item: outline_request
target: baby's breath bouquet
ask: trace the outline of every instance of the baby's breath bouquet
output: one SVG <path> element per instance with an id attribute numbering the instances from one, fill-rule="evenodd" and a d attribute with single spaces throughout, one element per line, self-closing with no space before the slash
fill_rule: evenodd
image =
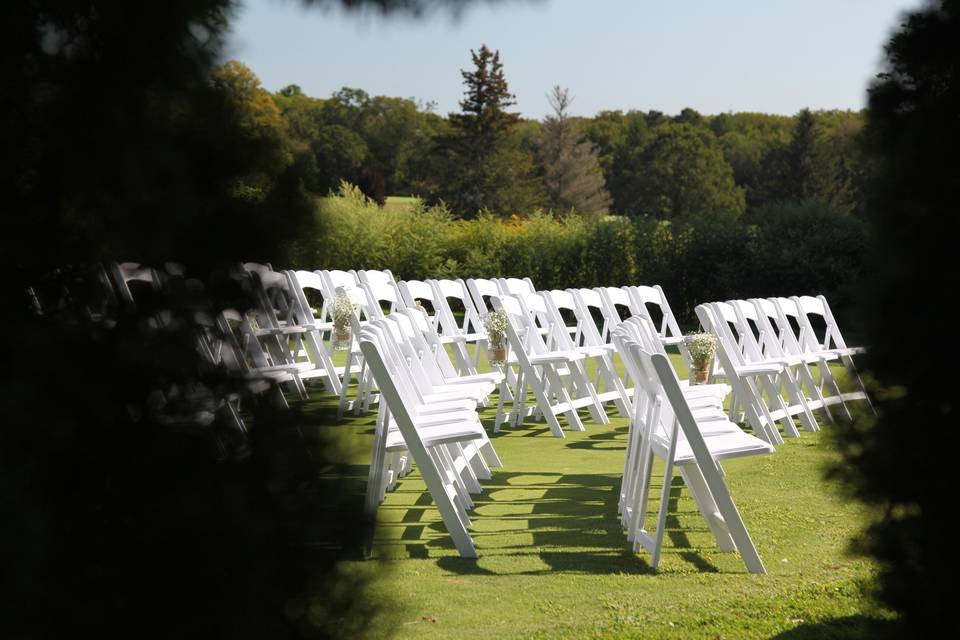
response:
<path id="1" fill-rule="evenodd" d="M 351 321 L 356 308 L 349 298 L 346 294 L 341 293 L 334 298 L 332 306 L 332 315 L 334 323 L 334 331 L 333 342 L 334 349 L 340 351 L 349 349 L 352 341 L 351 330 Z"/>
<path id="2" fill-rule="evenodd" d="M 506 313 L 498 310 L 486 315 L 483 320 L 484 327 L 487 334 L 488 344 L 488 359 L 492 365 L 502 364 L 507 360 L 508 352 L 508 345 L 506 337 L 507 333 L 508 319 Z"/>
<path id="3" fill-rule="evenodd" d="M 692 333 L 685 336 L 685 345 L 691 361 L 689 379 L 691 384 L 702 384 L 708 381 L 711 368 L 716 349 L 716 339 L 712 333 Z"/>

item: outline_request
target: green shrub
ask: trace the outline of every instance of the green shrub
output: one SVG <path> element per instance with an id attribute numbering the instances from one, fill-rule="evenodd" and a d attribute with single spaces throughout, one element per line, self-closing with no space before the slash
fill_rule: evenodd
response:
<path id="1" fill-rule="evenodd" d="M 299 269 L 391 269 L 398 278 L 530 277 L 539 289 L 659 283 L 665 289 L 675 313 L 688 322 L 694 320 L 693 307 L 702 302 L 735 298 L 824 293 L 836 310 L 844 310 L 850 301 L 850 285 L 859 278 L 865 242 L 863 222 L 816 202 L 769 205 L 739 219 L 711 217 L 672 222 L 647 218 L 556 216 L 537 211 L 527 217 L 498 218 L 486 212 L 473 220 L 453 220 L 445 206 L 428 206 L 418 200 L 411 207 L 383 209 L 345 182 L 337 194 L 318 200 L 319 237 L 303 242 L 296 253 Z"/>

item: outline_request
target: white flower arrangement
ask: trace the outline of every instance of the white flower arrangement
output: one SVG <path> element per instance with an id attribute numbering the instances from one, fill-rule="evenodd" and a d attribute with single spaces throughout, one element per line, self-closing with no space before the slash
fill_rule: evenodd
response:
<path id="1" fill-rule="evenodd" d="M 490 313 L 485 316 L 483 322 L 489 341 L 493 344 L 503 344 L 507 334 L 508 319 L 505 311 L 499 310 Z"/>
<path id="2" fill-rule="evenodd" d="M 684 337 L 686 346 L 692 362 L 695 367 L 699 369 L 705 368 L 709 366 L 715 354 L 716 348 L 716 340 L 714 335 L 710 333 L 691 333 Z"/>
<path id="3" fill-rule="evenodd" d="M 332 306 L 332 315 L 335 327 L 339 328 L 351 326 L 351 320 L 356 309 L 356 305 L 351 302 L 349 296 L 341 293 L 335 297 Z"/>

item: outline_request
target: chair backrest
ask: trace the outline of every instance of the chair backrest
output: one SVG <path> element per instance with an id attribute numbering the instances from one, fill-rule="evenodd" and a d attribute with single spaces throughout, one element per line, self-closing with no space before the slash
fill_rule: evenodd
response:
<path id="1" fill-rule="evenodd" d="M 724 371 L 728 373 L 727 376 L 737 393 L 738 377 L 734 374 L 735 368 L 745 363 L 744 356 L 730 327 L 731 318 L 725 318 L 721 310 L 714 303 L 700 304 L 694 310 L 704 330 L 713 334 L 717 341 L 717 347 L 716 354 Z M 735 320 L 735 315 L 730 308 L 731 317 Z"/>
<path id="2" fill-rule="evenodd" d="M 424 281 L 414 280 L 406 280 L 398 282 L 398 288 L 402 302 L 404 307 L 414 308 L 418 308 L 417 301 L 426 301 L 430 303 L 430 310 L 426 307 L 420 306 L 427 315 L 431 324 L 435 330 L 439 328 L 441 319 L 443 314 L 439 307 L 436 291 L 430 283 Z"/>
<path id="3" fill-rule="evenodd" d="M 578 343 L 587 346 L 599 346 L 608 342 L 609 338 L 610 324 L 602 297 L 599 292 L 595 290 L 582 288 L 566 290 L 572 295 L 579 324 Z M 601 325 L 597 325 L 596 317 L 600 317 Z"/>
<path id="4" fill-rule="evenodd" d="M 802 318 L 806 320 L 806 327 L 821 350 L 836 349 L 846 349 L 847 345 L 843 338 L 838 325 L 824 296 L 820 295 L 815 297 L 809 296 L 801 296 L 793 298 L 802 312 Z M 817 324 L 823 326 L 822 334 L 816 331 Z"/>
<path id="5" fill-rule="evenodd" d="M 464 280 L 438 279 L 440 280 L 427 280 L 435 289 L 435 301 L 444 313 L 440 320 L 442 332 L 447 335 L 482 333 L 484 329 L 480 314 Z M 450 299 L 456 300 L 464 309 L 464 315 L 462 323 L 457 324 L 453 310 L 448 303 Z"/>
<path id="6" fill-rule="evenodd" d="M 521 307 L 538 331 L 546 337 L 545 343 L 547 350 L 565 349 L 570 347 L 566 344 L 570 337 L 565 341 L 559 334 L 566 331 L 561 319 L 557 320 L 554 316 L 553 311 L 542 294 L 529 292 L 513 295 L 519 302 Z"/>
<path id="7" fill-rule="evenodd" d="M 602 330 L 602 334 L 609 339 L 609 335 L 612 330 L 622 322 L 624 318 L 634 315 L 634 304 L 626 290 L 618 287 L 599 287 L 594 289 L 601 297 L 603 304 L 605 324 L 605 329 Z"/>
<path id="8" fill-rule="evenodd" d="M 507 328 L 507 337 L 517 358 L 525 368 L 530 368 L 529 355 L 545 354 L 549 352 L 546 344 L 543 340 L 536 324 L 517 297 L 506 295 L 498 295 L 490 298 L 494 309 L 504 311 L 508 319 Z"/>
<path id="9" fill-rule="evenodd" d="M 784 356 L 787 352 L 781 340 L 780 331 L 777 325 L 776 312 L 774 305 L 769 301 L 754 299 L 746 301 L 742 300 L 731 301 L 735 308 L 742 316 L 744 321 L 756 327 L 757 341 L 765 358 L 779 358 Z"/>
<path id="10" fill-rule="evenodd" d="M 797 339 L 799 326 L 795 329 L 791 323 L 788 315 L 783 309 L 779 298 L 762 298 L 752 300 L 761 316 L 766 315 L 769 324 L 776 332 L 777 338 L 783 353 L 793 355 L 802 355 L 805 351 Z M 794 314 L 795 322 L 800 323 L 795 314 L 799 312 L 792 300 L 784 299 L 797 312 Z"/>
<path id="11" fill-rule="evenodd" d="M 789 330 L 801 353 L 819 351 L 821 347 L 799 302 L 797 297 L 777 297 L 772 299 L 778 310 L 781 321 L 782 327 Z"/>
<path id="12" fill-rule="evenodd" d="M 624 287 L 633 299 L 636 308 L 635 315 L 645 315 L 653 320 L 661 339 L 670 344 L 678 344 L 684 339 L 678 323 L 670 307 L 662 287 L 656 286 L 636 286 Z"/>
<path id="13" fill-rule="evenodd" d="M 530 293 L 536 293 L 536 289 L 529 277 L 521 278 L 523 279 L 510 277 L 511 278 L 499 278 L 498 282 L 502 291 L 509 294 L 514 295 Z"/>
<path id="14" fill-rule="evenodd" d="M 368 284 L 391 285 L 395 286 L 397 282 L 392 273 L 389 269 L 385 269 L 381 270 L 358 270 L 357 275 L 360 281 Z"/>
<path id="15" fill-rule="evenodd" d="M 478 278 L 474 279 L 467 279 L 466 284 L 469 292 L 473 299 L 475 307 L 481 316 L 486 315 L 490 310 L 485 299 L 490 299 L 495 296 L 509 294 L 501 289 L 500 285 L 495 280 Z"/>
<path id="16" fill-rule="evenodd" d="M 263 349 L 247 317 L 234 309 L 225 309 L 220 312 L 217 319 L 217 325 L 226 345 L 234 349 L 237 363 L 246 371 L 252 368 L 264 368 L 271 365 L 267 354 Z"/>
<path id="17" fill-rule="evenodd" d="M 327 287 L 328 296 L 332 299 L 336 294 L 336 290 L 339 288 L 349 289 L 354 288 L 359 288 L 360 284 L 360 280 L 354 271 L 331 270 L 320 270 L 318 272 Z"/>
<path id="18" fill-rule="evenodd" d="M 736 318 L 736 328 L 743 334 L 741 340 L 741 347 L 749 362 L 758 362 L 768 358 L 774 358 L 782 355 L 779 344 L 771 335 L 766 323 L 762 321 L 756 307 L 752 304 L 744 300 L 730 300 L 723 304 L 731 308 Z"/>
<path id="19" fill-rule="evenodd" d="M 371 301 L 382 307 L 382 303 L 387 303 L 387 308 L 383 313 L 391 313 L 399 308 L 405 308 L 399 289 L 396 284 L 366 281 L 361 283 L 361 288 L 366 291 Z"/>
<path id="20" fill-rule="evenodd" d="M 114 288 L 119 298 L 123 303 L 131 305 L 135 304 L 136 300 L 129 283 L 143 283 L 149 291 L 159 291 L 161 284 L 159 276 L 153 268 L 142 266 L 138 263 L 125 263 L 114 263 L 110 265 L 110 277 Z"/>
<path id="21" fill-rule="evenodd" d="M 579 306 L 571 290 L 554 290 L 546 291 L 541 294 L 554 317 L 558 342 L 560 344 L 568 344 L 567 348 L 573 348 L 582 344 L 584 339 L 584 326 L 583 311 Z M 572 325 L 569 319 L 572 315 Z"/>

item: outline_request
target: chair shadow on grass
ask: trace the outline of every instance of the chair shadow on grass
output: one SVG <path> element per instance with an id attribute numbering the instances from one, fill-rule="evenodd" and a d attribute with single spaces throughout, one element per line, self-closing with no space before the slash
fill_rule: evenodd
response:
<path id="1" fill-rule="evenodd" d="M 649 565 L 649 555 L 634 552 L 622 529 L 617 511 L 619 476 L 603 474 L 568 474 L 525 472 L 495 473 L 493 480 L 485 482 L 485 493 L 475 497 L 475 509 L 470 513 L 473 524 L 471 534 L 477 544 L 481 557 L 536 555 L 549 569 L 516 572 L 520 574 L 540 574 L 552 571 L 591 574 L 652 574 L 657 572 Z M 667 520 L 666 533 L 671 543 L 662 552 L 675 555 L 701 572 L 717 572 L 718 568 L 706 561 L 690 543 L 673 514 Z M 477 560 L 445 557 L 437 560 L 438 567 L 456 573 L 481 575 L 493 573 L 479 566 Z M 449 537 L 441 535 L 425 543 L 426 548 L 454 549 Z M 682 482 L 678 477 L 671 489 L 671 513 L 676 513 Z M 502 499 L 497 495 L 510 490 L 529 490 L 533 495 Z M 503 538 L 518 533 L 530 534 L 524 541 L 499 545 Z M 506 525 L 493 530 L 484 530 L 485 519 Z M 434 523 L 427 526 L 438 534 L 446 533 L 441 523 Z M 485 515 L 488 510 L 498 511 L 497 515 Z M 511 529 L 511 522 L 519 525 Z"/>
<path id="2" fill-rule="evenodd" d="M 565 444 L 565 447 L 572 449 L 598 449 L 608 451 L 625 451 L 629 427 L 623 426 L 588 435 L 586 439 L 575 440 Z"/>

